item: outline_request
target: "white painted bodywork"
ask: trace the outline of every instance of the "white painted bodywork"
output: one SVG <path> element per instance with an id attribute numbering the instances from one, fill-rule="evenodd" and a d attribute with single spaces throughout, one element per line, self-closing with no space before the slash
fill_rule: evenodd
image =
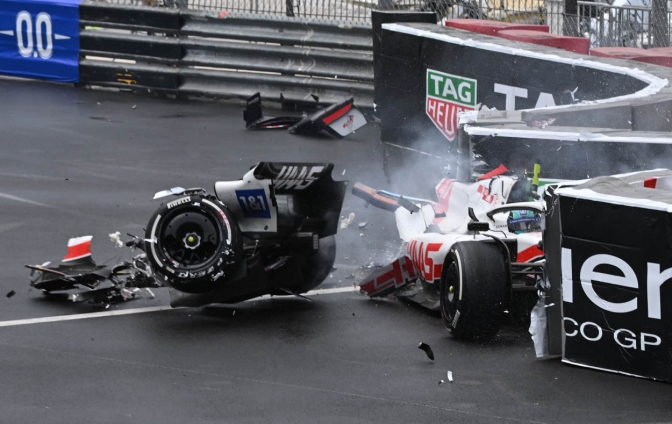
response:
<path id="1" fill-rule="evenodd" d="M 271 190 L 272 180 L 259 180 L 254 177 L 254 167 L 244 175 L 242 180 L 234 181 L 221 181 L 215 183 L 215 193 L 220 200 L 227 206 L 237 219 L 238 224 L 242 232 L 266 232 L 270 233 L 277 232 L 277 205 L 271 196 Z M 239 193 L 246 190 L 263 190 L 268 208 L 269 217 L 253 217 L 245 216 L 245 212 L 243 206 L 239 198 Z"/>

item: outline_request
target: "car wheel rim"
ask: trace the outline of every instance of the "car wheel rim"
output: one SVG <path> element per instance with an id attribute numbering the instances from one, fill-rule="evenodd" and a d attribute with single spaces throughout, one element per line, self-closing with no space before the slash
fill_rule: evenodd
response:
<path id="1" fill-rule="evenodd" d="M 221 238 L 217 231 L 218 225 L 213 216 L 195 208 L 194 210 L 182 211 L 172 216 L 168 216 L 162 232 L 161 231 L 160 247 L 174 266 L 183 269 L 192 269 L 200 267 L 206 264 L 216 256 Z"/>
<path id="2" fill-rule="evenodd" d="M 455 262 L 451 262 L 446 273 L 446 281 L 443 296 L 444 313 L 450 322 L 452 321 L 457 307 L 457 302 L 459 298 L 459 273 L 457 264 Z"/>

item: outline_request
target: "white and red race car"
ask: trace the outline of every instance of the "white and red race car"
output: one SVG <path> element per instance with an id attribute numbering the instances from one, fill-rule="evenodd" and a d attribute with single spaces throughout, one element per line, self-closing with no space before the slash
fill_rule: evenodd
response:
<path id="1" fill-rule="evenodd" d="M 442 179 L 436 187 L 437 201 L 406 197 L 386 191 L 376 190 L 359 183 L 353 187 L 353 193 L 376 207 L 394 212 L 400 237 L 406 244 L 406 254 L 388 265 L 377 269 L 360 284 L 361 290 L 372 297 L 386 296 L 393 293 L 430 309 L 440 311 L 446 328 L 457 338 L 488 338 L 498 333 L 504 312 L 513 306 L 514 292 L 525 291 L 534 295 L 538 281 L 545 281 L 545 259 L 541 241 L 545 205 L 537 197 L 528 180 L 505 176 L 498 176 L 471 183 L 462 183 L 449 179 Z"/>

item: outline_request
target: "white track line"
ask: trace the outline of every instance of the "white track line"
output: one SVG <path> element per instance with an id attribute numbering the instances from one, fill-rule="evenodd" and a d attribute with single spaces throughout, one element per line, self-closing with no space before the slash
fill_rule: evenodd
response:
<path id="1" fill-rule="evenodd" d="M 7 327 L 12 326 L 52 322 L 76 320 L 121 315 L 125 315 L 160 311 L 174 309 L 169 306 L 160 306 L 156 307 L 152 307 L 129 309 L 125 310 L 105 311 L 90 313 L 45 317 L 0 322 L 0 327 Z"/>
<path id="2" fill-rule="evenodd" d="M 0 327 L 5 327 L 34 324 L 76 320 L 114 316 L 127 315 L 154 312 L 178 309 L 170 306 L 158 306 L 154 307 L 136 308 L 131 309 L 108 311 L 56 316 L 6 321 L 0 321 Z M 334 294 L 358 291 L 359 288 L 351 286 L 349 287 L 341 287 L 337 288 L 313 290 L 302 295 L 304 296 L 313 296 L 327 294 Z M 272 296 L 263 296 L 251 300 L 260 300 L 270 298 Z"/>
<path id="3" fill-rule="evenodd" d="M 35 205 L 45 207 L 49 207 L 49 205 L 27 199 L 9 194 L 5 193 L 0 193 L 0 198 L 4 198 L 21 202 Z"/>
<path id="4" fill-rule="evenodd" d="M 348 286 L 346 287 L 342 287 L 327 289 L 320 289 L 307 292 L 304 296 L 309 296 L 325 294 L 332 294 L 359 291 L 359 287 Z"/>

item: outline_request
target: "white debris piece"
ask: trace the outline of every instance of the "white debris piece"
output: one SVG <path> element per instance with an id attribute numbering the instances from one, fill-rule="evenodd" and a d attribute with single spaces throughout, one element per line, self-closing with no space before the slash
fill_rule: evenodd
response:
<path id="1" fill-rule="evenodd" d="M 358 224 L 358 228 L 362 229 L 366 227 L 368 223 L 368 221 L 363 221 L 365 222 L 361 222 Z"/>
<path id="2" fill-rule="evenodd" d="M 447 375 L 448 381 L 452 383 L 453 381 L 452 371 L 447 371 Z"/>
<path id="3" fill-rule="evenodd" d="M 532 309 L 530 323 L 529 331 L 532 337 L 537 358 L 547 357 L 549 355 L 547 333 L 547 318 L 545 300 L 545 296 L 540 296 L 537 303 Z"/>
<path id="4" fill-rule="evenodd" d="M 343 229 L 345 229 L 354 221 L 355 215 L 356 214 L 351 212 L 348 217 L 341 220 L 340 228 Z"/>
<path id="5" fill-rule="evenodd" d="M 123 247 L 123 243 L 121 239 L 121 235 L 119 231 L 117 231 L 117 232 L 109 234 L 109 236 L 110 240 L 114 243 L 115 247 Z"/>
<path id="6" fill-rule="evenodd" d="M 346 171 L 344 168 L 342 175 L 345 175 Z"/>

